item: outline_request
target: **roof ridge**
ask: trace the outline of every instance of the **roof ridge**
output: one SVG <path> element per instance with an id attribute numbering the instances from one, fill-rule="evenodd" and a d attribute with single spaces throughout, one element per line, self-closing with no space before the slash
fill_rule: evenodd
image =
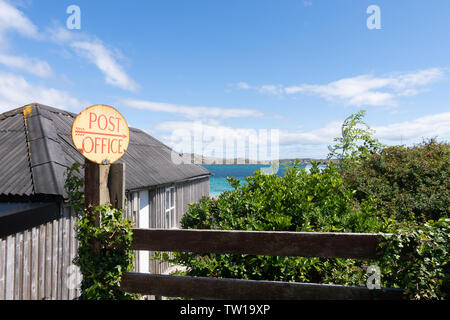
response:
<path id="1" fill-rule="evenodd" d="M 27 114 L 32 111 L 30 106 L 24 106 L 24 107 L 17 109 L 22 111 L 21 112 L 23 117 L 24 129 L 24 130 L 28 154 L 27 156 L 28 162 L 31 178 L 31 182 L 33 193 L 35 193 L 35 181 L 34 176 L 32 171 L 31 158 L 31 150 L 30 145 L 28 128 L 27 119 Z"/>
<path id="2" fill-rule="evenodd" d="M 27 104 L 18 108 L 5 112 L 0 114 L 0 120 L 4 120 L 6 118 L 10 117 L 23 113 L 23 110 L 29 107 L 38 107 L 42 109 L 50 112 L 64 114 L 75 117 L 77 116 L 77 114 L 66 110 L 56 108 L 42 104 L 34 102 Z"/>
<path id="3" fill-rule="evenodd" d="M 67 167 L 66 160 L 57 133 L 54 123 L 50 114 L 51 110 L 38 104 L 35 104 L 24 109 L 24 116 L 27 132 L 27 136 L 29 151 L 30 166 L 32 173 L 34 192 L 38 194 L 64 194 L 63 180 L 64 182 L 63 173 Z"/>

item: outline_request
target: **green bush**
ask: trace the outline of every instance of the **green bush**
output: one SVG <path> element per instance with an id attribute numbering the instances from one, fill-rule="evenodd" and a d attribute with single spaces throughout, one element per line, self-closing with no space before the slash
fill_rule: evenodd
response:
<path id="1" fill-rule="evenodd" d="M 378 216 L 376 210 L 368 203 L 355 201 L 354 196 L 355 192 L 348 189 L 337 169 L 332 164 L 322 171 L 314 164 L 310 174 L 296 166 L 287 169 L 285 177 L 268 176 L 256 171 L 254 177 L 247 178 L 247 184 L 240 185 L 238 180 L 228 179 L 236 189 L 223 194 L 215 201 L 205 197 L 197 204 L 191 204 L 182 221 L 182 228 L 187 229 L 256 230 L 327 232 L 342 232 L 393 233 L 393 237 L 388 237 L 379 245 L 382 250 L 377 258 L 368 260 L 257 256 L 250 255 L 174 253 L 174 258 L 155 256 L 172 263 L 188 267 L 185 275 L 194 276 L 264 280 L 305 282 L 365 286 L 368 276 L 366 272 L 367 266 L 376 265 L 380 268 L 382 287 L 403 288 L 407 297 L 413 299 L 446 298 L 450 292 L 449 278 L 450 240 L 449 219 L 444 218 L 421 225 L 413 221 L 408 224 Z"/>
<path id="2" fill-rule="evenodd" d="M 341 129 L 341 136 L 334 139 L 335 145 L 327 147 L 330 152 L 328 156 L 329 159 L 336 159 L 340 161 L 340 166 L 345 167 L 348 161 L 353 162 L 359 162 L 359 160 L 369 155 L 380 151 L 385 146 L 372 136 L 376 132 L 363 120 L 366 113 L 365 109 L 348 117 L 344 122 Z"/>
<path id="3" fill-rule="evenodd" d="M 254 176 L 246 179 L 247 183 L 241 185 L 236 179 L 228 178 L 235 190 L 223 194 L 215 201 L 205 197 L 197 204 L 191 204 L 181 223 L 184 229 L 257 230 L 262 231 L 311 231 L 334 232 L 354 232 L 385 231 L 385 226 L 382 220 L 377 217 L 375 211 L 354 201 L 352 192 L 346 187 L 338 169 L 332 164 L 322 171 L 314 163 L 310 173 L 296 165 L 292 167 L 288 167 L 284 176 L 266 175 L 257 170 Z M 188 267 L 187 276 L 206 276 L 260 280 L 287 281 L 364 285 L 366 280 L 364 267 L 370 261 L 357 261 L 349 259 L 330 259 L 318 258 L 261 256 L 222 254 L 224 255 L 208 254 L 175 253 L 171 262 Z"/>
<path id="4" fill-rule="evenodd" d="M 450 295 L 450 219 L 446 218 L 442 218 L 438 221 L 431 221 L 421 226 L 413 224 L 406 227 L 403 223 L 397 227 L 394 235 L 386 237 L 386 241 L 381 245 L 385 252 L 378 263 L 382 271 L 382 279 L 384 284 L 405 289 L 406 295 L 411 299 L 447 299 Z"/>
<path id="5" fill-rule="evenodd" d="M 394 146 L 385 148 L 379 153 L 373 153 L 363 158 L 358 162 L 354 162 L 342 168 L 342 176 L 349 187 L 356 191 L 355 196 L 360 202 L 368 201 L 376 208 L 380 215 L 404 222 L 414 221 L 420 225 L 430 220 L 437 220 L 443 217 L 449 217 L 450 207 L 450 144 L 442 142 L 438 143 L 433 139 L 412 147 Z"/>
<path id="6" fill-rule="evenodd" d="M 236 190 L 222 194 L 216 201 L 211 201 L 206 198 L 201 200 L 199 204 L 191 206 L 181 222 L 182 228 L 217 228 L 223 230 L 295 231 L 324 231 L 355 232 L 380 231 L 380 220 L 377 216 L 376 212 L 369 207 L 360 205 L 354 198 L 353 192 L 346 186 L 337 167 L 331 164 L 323 170 L 319 169 L 317 163 L 313 164 L 309 174 L 305 169 L 300 169 L 298 164 L 287 168 L 283 178 L 275 175 L 266 175 L 259 171 L 255 172 L 254 176 L 245 178 L 247 183 L 241 185 L 239 181 L 232 178 L 227 179 Z"/>

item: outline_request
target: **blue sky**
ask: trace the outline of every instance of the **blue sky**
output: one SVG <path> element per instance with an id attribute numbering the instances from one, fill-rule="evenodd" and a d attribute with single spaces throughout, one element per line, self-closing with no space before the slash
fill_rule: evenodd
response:
<path id="1" fill-rule="evenodd" d="M 377 132 L 377 136 L 384 142 L 390 144 L 421 142 L 422 137 L 450 138 L 450 1 L 311 0 L 281 1 L 144 1 L 140 0 L 106 1 L 0 0 L 0 113 L 33 101 L 76 112 L 94 104 L 107 104 L 115 107 L 125 116 L 130 126 L 142 129 L 180 151 L 190 151 L 185 137 L 196 128 L 203 128 L 203 153 L 208 154 L 221 138 L 233 139 L 264 130 L 279 130 L 279 157 L 324 157 L 343 120 L 349 115 L 363 109 L 367 110 L 366 120 Z M 70 30 L 66 28 L 67 8 L 72 4 L 81 8 L 81 30 Z M 378 5 L 381 13 L 381 29 L 369 30 L 365 24 L 370 15 L 366 11 L 370 5 Z"/>

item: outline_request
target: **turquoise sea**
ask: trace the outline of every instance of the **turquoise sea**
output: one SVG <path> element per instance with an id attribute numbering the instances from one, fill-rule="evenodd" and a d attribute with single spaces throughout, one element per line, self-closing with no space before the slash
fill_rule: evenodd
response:
<path id="1" fill-rule="evenodd" d="M 222 193 L 226 191 L 232 190 L 226 179 L 228 177 L 233 177 L 243 182 L 245 178 L 249 176 L 253 176 L 254 172 L 261 168 L 267 168 L 266 170 L 271 170 L 271 165 L 203 165 L 206 169 L 210 171 L 213 175 L 210 179 L 210 197 L 218 197 Z M 282 176 L 285 170 L 282 165 L 277 173 L 278 176 Z M 308 165 L 303 165 L 302 167 L 308 170 L 310 166 Z"/>

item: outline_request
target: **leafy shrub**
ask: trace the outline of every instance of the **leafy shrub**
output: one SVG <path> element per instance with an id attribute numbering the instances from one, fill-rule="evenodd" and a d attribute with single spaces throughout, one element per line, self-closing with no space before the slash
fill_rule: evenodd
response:
<path id="1" fill-rule="evenodd" d="M 376 217 L 376 212 L 365 206 L 360 206 L 353 198 L 353 193 L 346 187 L 338 169 L 332 163 L 321 171 L 315 163 L 310 172 L 299 168 L 298 164 L 287 168 L 284 176 L 266 175 L 258 171 L 253 176 L 246 179 L 247 183 L 241 185 L 239 181 L 229 177 L 229 181 L 235 190 L 224 193 L 215 201 L 205 197 L 197 204 L 191 204 L 181 223 L 184 229 L 257 230 L 262 231 L 290 231 L 353 232 L 384 231 L 382 220 Z M 187 276 L 206 276 L 261 280 L 308 282 L 363 285 L 365 281 L 365 272 L 362 266 L 367 265 L 368 261 L 357 261 L 349 259 L 331 259 L 317 258 L 260 256 L 224 254 L 220 255 L 208 254 L 175 253 L 173 259 L 166 259 L 176 264 L 188 267 Z"/>
<path id="2" fill-rule="evenodd" d="M 450 144 L 442 142 L 438 143 L 433 139 L 412 147 L 394 146 L 385 148 L 381 152 L 368 155 L 359 162 L 353 162 L 343 168 L 342 173 L 343 178 L 350 188 L 356 191 L 355 196 L 360 202 L 365 201 L 371 202 L 382 216 L 405 222 L 413 221 L 422 224 L 429 220 L 437 220 L 443 217 L 449 217 L 450 207 Z"/>
<path id="3" fill-rule="evenodd" d="M 236 189 L 223 194 L 215 201 L 205 197 L 197 204 L 191 204 L 182 221 L 182 228 L 189 229 L 257 230 L 329 232 L 337 231 L 344 232 L 393 233 L 393 237 L 388 237 L 380 244 L 380 255 L 375 259 L 335 259 L 292 257 L 255 256 L 251 255 L 174 253 L 174 257 L 170 260 L 167 254 L 163 260 L 188 267 L 186 275 L 195 276 L 234 278 L 260 280 L 287 281 L 366 286 L 367 276 L 366 270 L 367 266 L 376 265 L 381 269 L 382 287 L 403 288 L 408 298 L 415 299 L 445 299 L 450 293 L 450 277 L 449 273 L 450 247 L 449 219 L 444 218 L 421 225 L 413 221 L 407 224 L 387 218 L 377 216 L 376 210 L 367 203 L 356 202 L 353 197 L 354 193 L 347 188 L 336 167 L 331 165 L 321 172 L 314 164 L 310 175 L 296 166 L 288 169 L 284 177 L 269 176 L 256 172 L 254 177 L 247 178 L 248 184 L 241 185 L 234 179 L 228 179 Z"/>
<path id="4" fill-rule="evenodd" d="M 198 205 L 191 205 L 181 222 L 182 228 L 199 228 L 229 230 L 294 231 L 315 231 L 364 232 L 378 229 L 380 219 L 376 217 L 376 212 L 367 206 L 361 206 L 354 199 L 352 191 L 346 186 L 338 170 L 332 163 L 321 171 L 314 162 L 309 174 L 305 169 L 300 169 L 298 164 L 286 168 L 285 176 L 266 175 L 259 171 L 255 172 L 254 176 L 246 178 L 246 184 L 242 184 L 233 178 L 228 178 L 229 183 L 234 187 L 235 191 L 223 193 L 216 201 L 211 201 L 207 198 L 202 199 Z"/>
<path id="5" fill-rule="evenodd" d="M 382 278 L 383 282 L 391 286 L 404 288 L 407 296 L 411 299 L 447 299 L 450 295 L 450 219 L 446 218 L 442 218 L 438 221 L 430 221 L 422 226 L 412 225 L 407 226 L 401 225 L 396 228 L 396 233 L 390 237 L 386 237 L 386 241 L 382 245 L 384 252 L 379 264 L 383 271 Z"/>
<path id="6" fill-rule="evenodd" d="M 357 113 L 352 115 L 345 119 L 341 129 L 341 137 L 337 137 L 334 139 L 335 145 L 327 147 L 330 152 L 328 156 L 329 159 L 339 159 L 341 167 L 346 165 L 348 161 L 355 162 L 359 162 L 359 160 L 379 151 L 383 149 L 385 146 L 372 136 L 376 132 L 363 120 L 366 113 L 366 110 L 362 110 Z"/>

